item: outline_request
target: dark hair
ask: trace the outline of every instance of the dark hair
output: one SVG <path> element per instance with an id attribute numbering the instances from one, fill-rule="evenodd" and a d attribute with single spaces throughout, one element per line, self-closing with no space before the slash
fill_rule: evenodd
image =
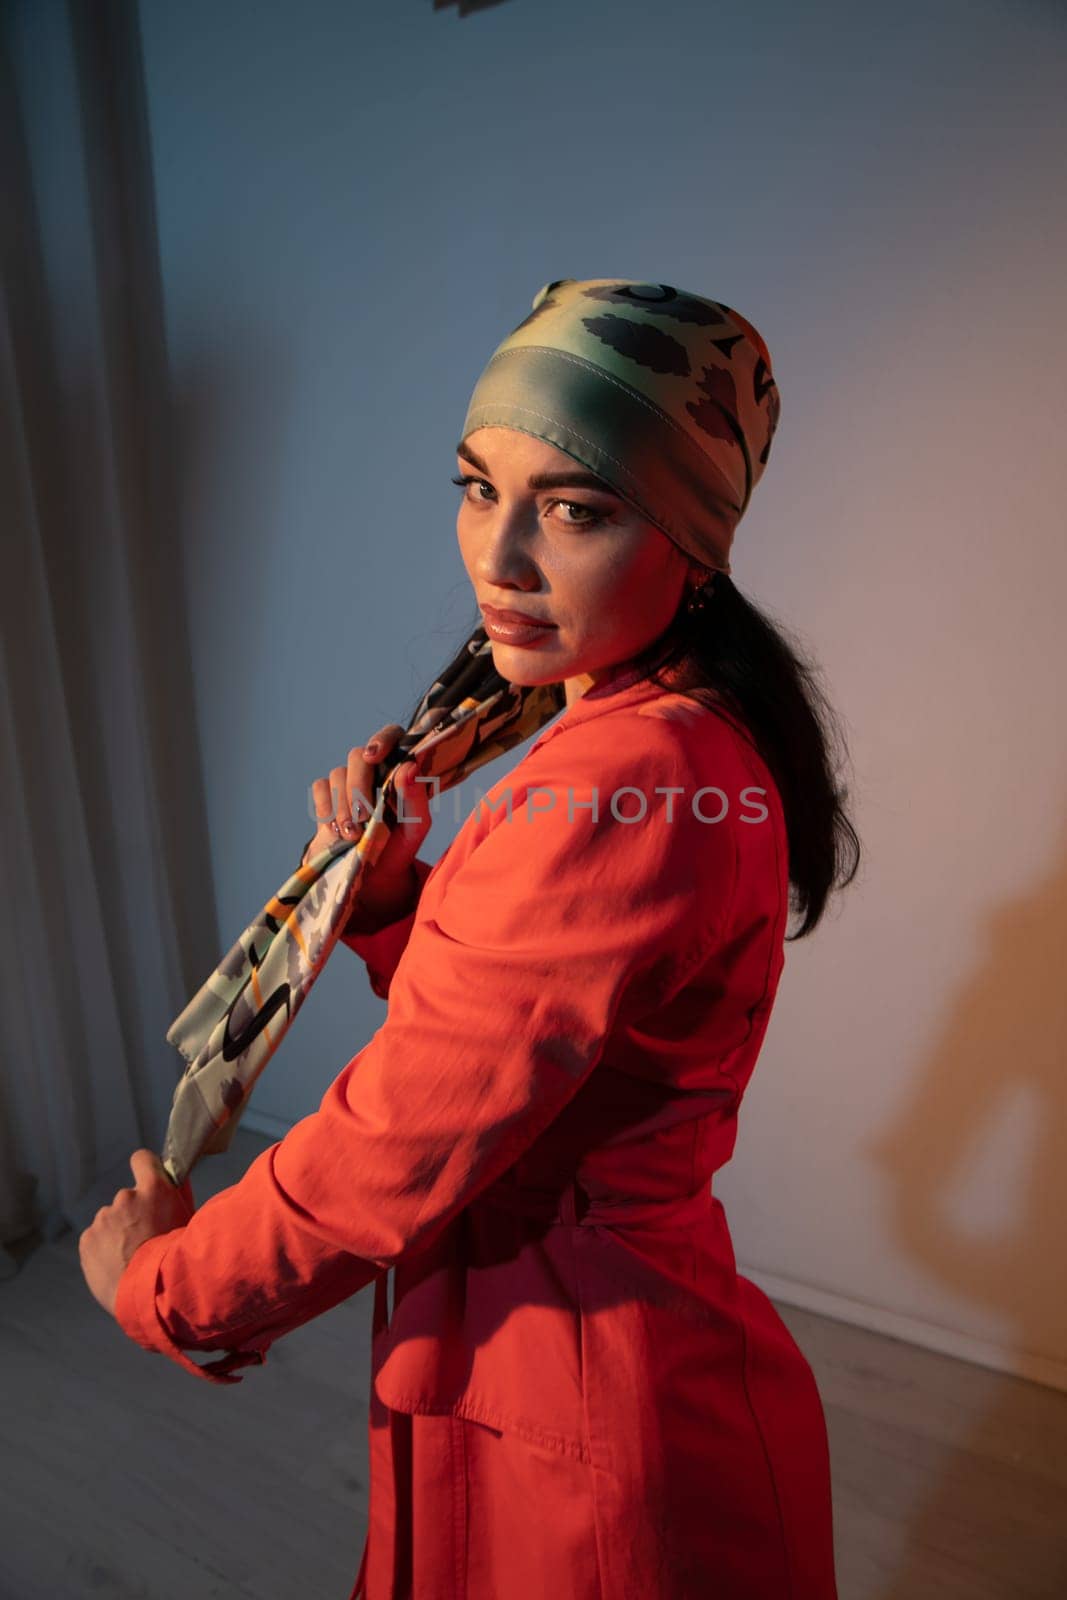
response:
<path id="1" fill-rule="evenodd" d="M 792 910 L 803 920 L 790 939 L 800 939 L 814 930 L 823 915 L 830 891 L 851 884 L 860 865 L 860 840 L 843 806 L 849 790 L 836 782 L 837 771 L 847 752 L 837 717 L 817 679 L 818 670 L 785 627 L 742 595 L 728 575 L 716 570 L 704 591 L 704 609 L 690 613 L 687 589 L 671 624 L 635 661 L 649 679 L 715 709 L 716 701 L 741 722 L 772 775 L 780 795 L 787 833 Z M 663 678 L 669 668 L 674 674 L 669 685 Z"/>
<path id="2" fill-rule="evenodd" d="M 831 891 L 851 884 L 860 863 L 860 840 L 843 806 L 849 791 L 835 782 L 840 761 L 848 756 L 838 720 L 817 679 L 818 670 L 784 626 L 741 594 L 727 574 L 716 570 L 704 590 L 704 609 L 690 613 L 685 590 L 673 621 L 632 663 L 646 678 L 715 710 L 717 703 L 740 722 L 771 773 L 780 796 L 787 831 L 791 909 L 803 919 L 789 940 L 799 939 L 814 931 L 822 917 Z M 469 623 L 466 638 L 484 622 L 479 609 Z"/>

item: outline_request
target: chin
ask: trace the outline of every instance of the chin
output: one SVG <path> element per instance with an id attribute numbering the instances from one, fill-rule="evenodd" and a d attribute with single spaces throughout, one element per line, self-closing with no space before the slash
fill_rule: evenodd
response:
<path id="1" fill-rule="evenodd" d="M 568 674 L 556 663 L 551 664 L 537 650 L 508 644 L 490 639 L 493 662 L 498 672 L 511 683 L 526 687 L 562 681 Z"/>

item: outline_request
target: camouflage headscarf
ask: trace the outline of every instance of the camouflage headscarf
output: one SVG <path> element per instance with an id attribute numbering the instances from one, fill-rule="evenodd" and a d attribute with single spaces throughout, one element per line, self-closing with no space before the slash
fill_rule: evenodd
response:
<path id="1" fill-rule="evenodd" d="M 765 467 L 781 407 L 767 347 L 757 329 L 730 306 L 661 284 L 629 281 L 559 279 L 545 285 L 534 298 L 532 311 L 497 348 L 477 382 L 464 422 L 462 438 L 480 427 L 503 426 L 532 434 L 561 449 L 605 481 L 695 560 L 727 574 L 734 530 Z"/>

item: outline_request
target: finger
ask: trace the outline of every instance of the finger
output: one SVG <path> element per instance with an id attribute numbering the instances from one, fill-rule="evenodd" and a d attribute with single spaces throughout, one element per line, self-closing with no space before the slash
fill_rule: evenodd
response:
<path id="1" fill-rule="evenodd" d="M 403 736 L 405 730 L 401 724 L 394 723 L 386 725 L 375 733 L 363 748 L 363 754 L 370 761 L 377 762 L 393 748 L 399 738 Z"/>
<path id="2" fill-rule="evenodd" d="M 415 760 L 405 761 L 397 770 L 398 800 L 397 809 L 398 831 L 403 842 L 404 854 L 409 858 L 416 855 L 432 826 L 432 816 L 430 808 L 433 784 L 417 781 L 420 775 Z"/>
<path id="3" fill-rule="evenodd" d="M 339 835 L 343 837 L 353 837 L 355 832 L 348 790 L 348 772 L 346 766 L 338 766 L 331 769 L 330 778 L 331 797 L 334 803 L 334 817 Z"/>
<path id="4" fill-rule="evenodd" d="M 417 814 L 420 818 L 429 817 L 430 800 L 433 788 L 432 783 L 418 780 L 426 775 L 419 774 L 418 764 L 414 759 L 408 759 L 397 769 L 396 782 L 403 791 L 406 814 Z"/>
<path id="5" fill-rule="evenodd" d="M 404 736 L 406 731 L 402 724 L 394 723 L 386 725 L 375 733 L 363 748 L 361 754 L 369 764 L 366 788 L 368 799 L 375 799 L 376 780 L 381 783 L 379 764 L 391 756 L 397 744 Z M 355 812 L 355 803 L 353 799 L 353 807 Z"/>
<path id="6" fill-rule="evenodd" d="M 131 1154 L 130 1163 L 136 1186 L 148 1185 L 166 1178 L 166 1174 L 159 1156 L 154 1152 L 146 1148 L 140 1148 Z"/>
<path id="7" fill-rule="evenodd" d="M 319 778 L 312 783 L 312 793 L 315 809 L 315 818 L 319 827 L 327 826 L 332 819 L 334 814 L 330 790 L 330 781 L 326 778 Z"/>
<path id="8" fill-rule="evenodd" d="M 348 797 L 353 823 L 349 836 L 356 835 L 373 811 L 375 786 L 372 764 L 368 763 L 363 754 L 363 747 L 352 747 L 349 752 L 346 773 Z"/>

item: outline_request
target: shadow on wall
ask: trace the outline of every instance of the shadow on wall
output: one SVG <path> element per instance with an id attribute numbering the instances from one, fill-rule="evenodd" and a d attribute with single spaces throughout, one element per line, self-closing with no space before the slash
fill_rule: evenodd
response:
<path id="1" fill-rule="evenodd" d="M 914 1093 L 892 1128 L 869 1149 L 884 1171 L 893 1206 L 889 1222 L 904 1253 L 957 1296 L 995 1311 L 1007 1325 L 1003 1343 L 1018 1353 L 1017 1372 L 1032 1372 L 1037 1382 L 1054 1383 L 1055 1352 L 1067 1347 L 1067 1273 L 1064 1268 L 1063 1222 L 1067 1209 L 1067 839 L 1056 871 L 1027 897 L 1003 905 L 989 917 L 987 947 L 969 982 L 955 997 L 932 1055 L 915 1077 Z M 1028 1520 L 1021 1560 L 1022 1573 L 1051 1573 L 1062 1559 L 1062 1508 L 1056 1462 L 1063 1430 L 1052 1425 L 1051 1409 L 1067 1405 L 1067 1398 L 1049 1392 L 1042 1408 L 1050 1425 L 1030 1431 L 1020 1449 L 1018 1401 L 1005 1385 L 1003 1412 L 994 1406 L 958 1440 L 948 1468 L 928 1487 L 908 1524 L 914 1561 L 895 1574 L 883 1600 L 909 1600 L 929 1577 L 930 1553 L 943 1547 L 945 1529 L 967 1521 L 976 1577 L 987 1570 L 1003 1540 L 1003 1513 L 991 1461 L 1028 1474 Z M 976 1148 L 997 1138 L 1022 1151 L 1017 1192 L 1006 1196 L 1002 1188 L 956 1200 L 954 1192 L 976 1160 Z M 991 1514 L 978 1526 L 973 1513 L 985 1497 Z"/>

